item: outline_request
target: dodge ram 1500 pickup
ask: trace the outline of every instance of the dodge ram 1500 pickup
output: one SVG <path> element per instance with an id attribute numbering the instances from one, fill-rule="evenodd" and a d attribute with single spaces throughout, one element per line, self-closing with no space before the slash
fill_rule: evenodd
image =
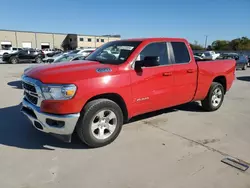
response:
<path id="1" fill-rule="evenodd" d="M 114 41 L 106 43 L 82 61 L 71 62 L 49 65 L 39 66 L 25 72 L 22 78 L 22 82 L 24 90 L 24 96 L 21 110 L 31 121 L 34 127 L 41 131 L 52 134 L 70 143 L 72 134 L 75 130 L 80 139 L 90 147 L 100 147 L 109 144 L 115 140 L 119 134 L 124 123 L 133 117 L 141 114 L 194 101 L 201 101 L 202 107 L 208 111 L 214 111 L 220 108 L 223 102 L 224 96 L 231 87 L 235 77 L 235 69 L 236 64 L 235 60 L 196 61 L 189 44 L 185 39 L 171 38 L 148 38 L 144 39 L 134 39 Z"/>

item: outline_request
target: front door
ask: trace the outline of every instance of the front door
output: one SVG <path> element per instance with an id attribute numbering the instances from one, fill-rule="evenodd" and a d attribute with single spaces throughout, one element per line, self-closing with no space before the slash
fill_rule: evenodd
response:
<path id="1" fill-rule="evenodd" d="M 148 67 L 142 67 L 141 71 L 139 72 L 135 70 L 131 70 L 131 79 L 132 101 L 133 108 L 132 116 L 156 110 L 167 107 L 172 105 L 172 101 L 173 95 L 172 96 L 173 77 L 172 72 L 173 68 L 170 62 L 169 54 L 166 42 L 158 42 L 156 43 L 150 43 L 142 50 L 137 58 L 137 62 L 138 61 L 144 60 L 145 57 L 159 57 L 159 64 Z"/>
<path id="2" fill-rule="evenodd" d="M 174 105 L 184 104 L 185 103 L 190 102 L 193 98 L 195 94 L 197 85 L 197 77 L 198 71 L 196 62 L 191 59 L 190 54 L 191 51 L 188 51 L 187 45 L 183 42 L 171 42 L 172 50 L 171 48 L 172 53 L 171 53 L 173 60 L 173 68 L 174 86 L 174 90 L 173 90 L 175 98 L 174 99 Z"/>
<path id="3" fill-rule="evenodd" d="M 18 55 L 19 61 L 27 61 L 28 59 L 28 50 L 23 50 L 21 51 L 20 51 Z"/>

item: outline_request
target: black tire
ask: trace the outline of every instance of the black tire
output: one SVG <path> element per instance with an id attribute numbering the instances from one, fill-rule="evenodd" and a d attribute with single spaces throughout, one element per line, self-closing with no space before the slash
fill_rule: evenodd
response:
<path id="1" fill-rule="evenodd" d="M 87 103 L 82 112 L 76 127 L 76 131 L 78 135 L 81 140 L 82 141 L 90 147 L 95 148 L 104 146 L 109 144 L 115 140 L 119 134 L 122 128 L 123 120 L 123 114 L 121 109 L 118 104 L 117 105 L 114 101 L 107 99 L 97 99 Z M 117 120 L 117 124 L 115 129 L 113 133 L 107 138 L 102 140 L 96 138 L 92 132 L 91 128 L 91 124 L 96 114 L 102 110 L 109 110 L 113 112 L 116 116 Z"/>
<path id="2" fill-rule="evenodd" d="M 246 70 L 247 68 L 247 64 L 245 64 L 242 69 L 242 70 Z"/>
<path id="3" fill-rule="evenodd" d="M 218 110 L 221 106 L 223 102 L 224 98 L 224 94 L 225 94 L 224 88 L 220 83 L 214 82 L 213 82 L 210 87 L 209 91 L 205 99 L 201 101 L 202 106 L 204 110 L 209 111 L 214 111 Z M 212 100 L 213 94 L 214 92 L 217 88 L 221 90 L 222 94 L 221 95 L 221 99 L 217 106 L 214 106 Z"/>
<path id="4" fill-rule="evenodd" d="M 10 63 L 13 64 L 17 64 L 19 61 L 17 57 L 11 57 L 9 60 Z"/>
<path id="5" fill-rule="evenodd" d="M 43 62 L 42 58 L 38 56 L 37 58 L 36 56 L 35 62 L 39 64 Z"/>

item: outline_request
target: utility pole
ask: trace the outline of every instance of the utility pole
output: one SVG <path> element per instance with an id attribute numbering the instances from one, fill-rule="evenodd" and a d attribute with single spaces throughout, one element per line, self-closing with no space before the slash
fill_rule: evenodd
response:
<path id="1" fill-rule="evenodd" d="M 208 35 L 205 35 L 205 50 L 207 46 L 207 41 Z"/>

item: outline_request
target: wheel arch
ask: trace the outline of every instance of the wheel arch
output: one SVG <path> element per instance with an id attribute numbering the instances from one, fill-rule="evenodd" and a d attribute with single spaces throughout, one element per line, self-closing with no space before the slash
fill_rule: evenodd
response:
<path id="1" fill-rule="evenodd" d="M 129 118 L 128 113 L 128 109 L 126 104 L 123 98 L 120 94 L 114 93 L 102 93 L 104 94 L 99 94 L 94 96 L 87 100 L 82 109 L 91 101 L 98 99 L 107 99 L 111 100 L 116 103 L 118 104 L 121 109 L 123 113 L 124 121 L 126 122 Z"/>
<path id="2" fill-rule="evenodd" d="M 221 75 L 220 76 L 216 76 L 213 80 L 212 82 L 216 82 L 221 84 L 222 85 L 224 89 L 224 93 L 226 94 L 227 90 L 227 81 L 225 76 Z"/>

